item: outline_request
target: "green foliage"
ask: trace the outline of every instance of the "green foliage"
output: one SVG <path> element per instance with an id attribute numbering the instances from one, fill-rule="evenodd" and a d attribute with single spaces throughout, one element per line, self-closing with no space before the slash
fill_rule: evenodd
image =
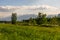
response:
<path id="1" fill-rule="evenodd" d="M 31 17 L 29 20 L 29 25 L 36 25 L 36 20 Z"/>
<path id="2" fill-rule="evenodd" d="M 6 24 L 0 24 L 0 40 L 60 40 L 60 27 L 51 27 L 53 28 L 45 27 L 33 26 L 22 26 L 18 25 Z"/>
<path id="3" fill-rule="evenodd" d="M 60 18 L 57 18 L 58 25 L 60 25 Z"/>
<path id="4" fill-rule="evenodd" d="M 16 24 L 17 16 L 17 14 L 16 13 L 12 13 L 12 15 L 11 20 L 12 24 Z"/>
<path id="5" fill-rule="evenodd" d="M 32 16 L 29 20 L 29 25 L 32 25 L 32 20 L 33 22 Z"/>
<path id="6" fill-rule="evenodd" d="M 46 24 L 47 23 L 46 14 L 38 13 L 37 22 L 39 25 L 42 24 Z"/>
<path id="7" fill-rule="evenodd" d="M 33 19 L 33 25 L 37 25 L 37 23 L 35 19 Z"/>
<path id="8" fill-rule="evenodd" d="M 58 25 L 58 21 L 56 17 L 51 18 L 49 20 L 49 24 L 56 25 Z"/>

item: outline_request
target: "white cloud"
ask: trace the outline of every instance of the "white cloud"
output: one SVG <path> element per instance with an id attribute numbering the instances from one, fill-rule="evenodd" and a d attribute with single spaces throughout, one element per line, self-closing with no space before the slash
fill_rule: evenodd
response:
<path id="1" fill-rule="evenodd" d="M 55 14 L 60 13 L 60 12 L 59 8 L 54 7 L 46 5 L 34 5 L 32 6 L 0 6 L 0 14 L 1 18 L 3 15 L 5 17 L 11 15 L 12 12 L 16 12 L 18 15 L 31 14 L 38 14 L 38 12 L 42 12 L 48 14 Z"/>
<path id="2" fill-rule="evenodd" d="M 22 13 L 22 15 L 25 14 L 38 14 L 38 12 L 43 12 L 47 14 L 55 14 L 60 13 L 60 12 L 59 8 L 54 7 L 46 5 L 36 5 L 32 6 L 22 6 L 18 9 L 14 11 L 21 15 Z"/>

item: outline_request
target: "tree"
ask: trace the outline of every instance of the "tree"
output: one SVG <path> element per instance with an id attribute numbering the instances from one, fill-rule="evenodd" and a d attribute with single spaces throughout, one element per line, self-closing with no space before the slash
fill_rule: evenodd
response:
<path id="1" fill-rule="evenodd" d="M 36 20 L 34 18 L 32 22 L 33 22 L 33 25 L 37 25 Z"/>
<path id="2" fill-rule="evenodd" d="M 34 18 L 30 17 L 29 21 L 29 25 L 36 25 L 36 20 Z"/>
<path id="3" fill-rule="evenodd" d="M 16 13 L 12 13 L 12 15 L 11 20 L 12 24 L 16 24 L 17 18 L 17 14 Z"/>
<path id="4" fill-rule="evenodd" d="M 50 24 L 55 25 L 59 24 L 58 23 L 57 21 L 58 21 L 56 17 L 52 17 L 54 18 L 50 18 Z"/>
<path id="5" fill-rule="evenodd" d="M 38 18 L 42 18 L 42 13 L 39 12 L 38 14 Z"/>
<path id="6" fill-rule="evenodd" d="M 33 20 L 31 16 L 29 20 L 29 25 L 32 25 L 32 22 Z"/>
<path id="7" fill-rule="evenodd" d="M 42 16 L 42 20 L 43 24 L 46 24 L 47 22 L 46 14 L 43 14 Z"/>
<path id="8" fill-rule="evenodd" d="M 39 12 L 38 15 L 37 20 L 37 24 L 40 25 L 42 21 L 41 19 L 42 17 L 42 13 Z"/>
<path id="9" fill-rule="evenodd" d="M 58 25 L 60 25 L 60 18 L 57 18 Z"/>
<path id="10" fill-rule="evenodd" d="M 38 25 L 47 23 L 46 14 L 40 13 L 39 11 L 37 19 L 37 23 Z"/>

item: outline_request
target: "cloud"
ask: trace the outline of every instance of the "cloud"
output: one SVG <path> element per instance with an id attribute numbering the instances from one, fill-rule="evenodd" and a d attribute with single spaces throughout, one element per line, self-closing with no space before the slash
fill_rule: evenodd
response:
<path id="1" fill-rule="evenodd" d="M 38 12 L 42 12 L 48 14 L 48 15 L 51 14 L 55 14 L 60 13 L 60 12 L 59 8 L 53 7 L 54 6 L 42 5 L 34 5 L 32 6 L 21 6 L 20 9 L 15 10 L 15 12 L 19 13 L 20 15 L 23 14 L 21 15 L 26 14 L 38 14 Z"/>
<path id="2" fill-rule="evenodd" d="M 56 14 L 60 13 L 60 12 L 59 8 L 54 7 L 46 5 L 35 5 L 31 6 L 0 6 L 0 16 L 3 17 L 10 16 L 12 12 L 15 12 L 19 15 L 24 15 L 29 14 L 33 14 L 37 15 L 39 13 L 37 12 L 42 12 L 48 14 L 48 15 L 51 14 Z"/>

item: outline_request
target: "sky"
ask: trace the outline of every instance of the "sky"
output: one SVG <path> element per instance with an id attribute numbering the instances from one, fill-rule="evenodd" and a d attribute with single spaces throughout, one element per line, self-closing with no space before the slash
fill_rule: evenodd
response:
<path id="1" fill-rule="evenodd" d="M 9 5 L 17 6 L 28 5 L 49 5 L 53 6 L 58 7 L 60 8 L 60 4 L 59 6 L 60 2 L 60 0 L 0 0 L 0 6 L 4 6 Z"/>
<path id="2" fill-rule="evenodd" d="M 0 17 L 3 17 L 11 15 L 12 12 L 15 12 L 19 15 L 21 15 L 26 14 L 24 15 L 29 14 L 37 14 L 39 12 L 43 12 L 47 14 L 56 14 L 60 13 L 60 0 L 0 0 Z"/>

